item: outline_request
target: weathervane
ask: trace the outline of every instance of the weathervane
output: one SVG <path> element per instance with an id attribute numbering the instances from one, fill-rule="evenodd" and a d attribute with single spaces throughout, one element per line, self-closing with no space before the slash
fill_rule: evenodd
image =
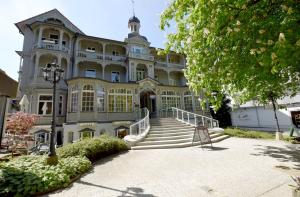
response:
<path id="1" fill-rule="evenodd" d="M 134 0 L 131 0 L 132 4 L 133 16 L 135 16 L 134 3 L 135 3 Z"/>

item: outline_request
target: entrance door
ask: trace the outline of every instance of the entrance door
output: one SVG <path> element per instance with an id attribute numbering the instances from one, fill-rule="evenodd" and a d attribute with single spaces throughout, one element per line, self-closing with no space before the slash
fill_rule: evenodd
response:
<path id="1" fill-rule="evenodd" d="M 140 95 L 140 106 L 141 108 L 145 108 L 145 107 L 149 110 L 151 118 L 152 117 L 153 117 L 156 112 L 156 96 L 154 92 L 150 91 L 146 92 L 142 92 Z"/>

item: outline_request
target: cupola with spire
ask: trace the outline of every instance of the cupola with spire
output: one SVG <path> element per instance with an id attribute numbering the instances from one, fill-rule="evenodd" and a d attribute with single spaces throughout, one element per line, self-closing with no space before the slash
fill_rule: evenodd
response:
<path id="1" fill-rule="evenodd" d="M 129 19 L 128 24 L 128 28 L 130 29 L 131 33 L 139 34 L 140 24 L 140 20 L 134 15 Z"/>

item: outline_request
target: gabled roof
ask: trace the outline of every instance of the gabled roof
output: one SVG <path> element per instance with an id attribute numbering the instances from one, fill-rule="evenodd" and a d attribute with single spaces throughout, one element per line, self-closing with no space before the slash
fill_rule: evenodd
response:
<path id="1" fill-rule="evenodd" d="M 141 83 L 146 81 L 150 81 L 158 85 L 161 83 L 155 79 L 152 78 L 148 76 L 146 77 L 145 78 L 138 81 L 137 82 L 137 83 Z"/>
<path id="2" fill-rule="evenodd" d="M 53 10 L 48 11 L 30 18 L 26 19 L 15 24 L 21 33 L 23 33 L 24 29 L 24 27 L 37 21 L 43 22 L 44 21 L 49 18 L 53 18 L 60 19 L 65 25 L 68 28 L 76 33 L 78 33 L 85 34 L 77 27 L 67 18 L 60 12 L 56 9 L 51 9 Z"/>

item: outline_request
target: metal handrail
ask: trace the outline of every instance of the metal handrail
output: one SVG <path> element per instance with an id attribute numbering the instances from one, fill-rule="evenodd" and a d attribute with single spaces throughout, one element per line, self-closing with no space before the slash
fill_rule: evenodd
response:
<path id="1" fill-rule="evenodd" d="M 149 110 L 147 108 L 143 108 L 146 112 L 146 114 L 144 118 L 135 123 L 131 125 L 130 126 L 130 135 L 141 135 L 146 133 L 144 132 L 146 132 L 150 129 L 149 114 Z M 137 128 L 137 129 L 134 128 L 138 127 Z"/>
<path id="2" fill-rule="evenodd" d="M 207 126 L 211 128 L 215 127 L 219 127 L 219 121 L 210 117 L 205 116 L 197 114 L 183 110 L 178 108 L 172 107 L 173 117 L 176 117 L 176 119 L 182 122 L 187 123 L 194 126 L 198 126 L 200 121 L 202 124 L 202 126 Z"/>

